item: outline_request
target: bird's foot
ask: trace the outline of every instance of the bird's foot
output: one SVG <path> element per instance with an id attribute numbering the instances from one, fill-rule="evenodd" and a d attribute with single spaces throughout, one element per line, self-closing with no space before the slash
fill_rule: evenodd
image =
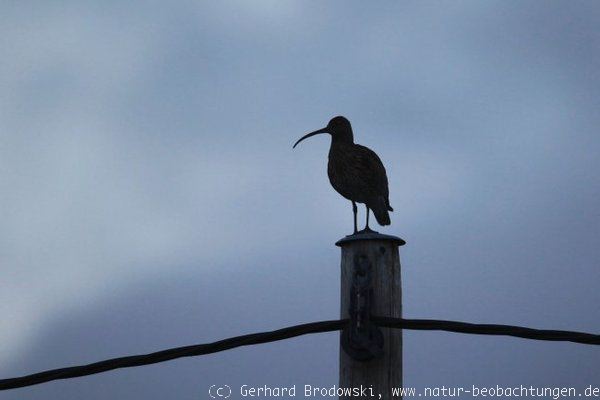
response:
<path id="1" fill-rule="evenodd" d="M 376 231 L 372 230 L 367 226 L 362 230 L 354 233 L 356 234 L 373 233 L 379 233 Z"/>

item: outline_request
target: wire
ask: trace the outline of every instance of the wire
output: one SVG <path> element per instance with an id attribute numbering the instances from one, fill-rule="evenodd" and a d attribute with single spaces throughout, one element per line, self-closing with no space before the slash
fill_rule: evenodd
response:
<path id="1" fill-rule="evenodd" d="M 86 365 L 70 367 L 46 371 L 16 378 L 0 380 L 0 390 L 5 390 L 34 385 L 55 380 L 79 377 L 104 372 L 120 368 L 125 368 L 153 364 L 184 357 L 196 356 L 214 353 L 238 347 L 281 340 L 312 333 L 330 332 L 339 330 L 349 321 L 345 320 L 333 320 L 297 325 L 277 330 L 234 337 L 210 343 L 175 348 L 142 355 L 128 356 L 106 360 Z"/>
<path id="2" fill-rule="evenodd" d="M 302 324 L 272 331 L 245 335 L 226 339 L 210 343 L 175 348 L 142 355 L 130 356 L 106 360 L 86 365 L 50 370 L 25 376 L 0 380 L 0 390 L 12 389 L 34 385 L 55 380 L 79 377 L 104 372 L 120 368 L 125 368 L 145 365 L 162 362 L 179 358 L 209 354 L 244 346 L 264 343 L 286 339 L 312 333 L 320 333 L 341 330 L 348 324 L 349 320 L 343 319 Z M 474 324 L 452 321 L 416 319 L 406 319 L 374 316 L 370 319 L 377 325 L 382 327 L 417 330 L 438 330 L 461 333 L 511 336 L 529 339 L 556 341 L 567 341 L 584 344 L 600 345 L 600 335 L 578 332 L 550 330 L 541 330 L 509 325 Z"/>
<path id="3" fill-rule="evenodd" d="M 510 336 L 528 339 L 551 341 L 567 341 L 581 344 L 596 345 L 600 345 L 600 335 L 572 331 L 552 330 L 544 330 L 508 325 L 484 324 L 476 324 L 463 322 L 440 320 L 412 319 L 401 319 L 386 317 L 376 317 L 374 316 L 370 319 L 377 325 L 383 327 L 416 330 L 437 330 L 461 333 L 487 335 L 499 335 Z"/>

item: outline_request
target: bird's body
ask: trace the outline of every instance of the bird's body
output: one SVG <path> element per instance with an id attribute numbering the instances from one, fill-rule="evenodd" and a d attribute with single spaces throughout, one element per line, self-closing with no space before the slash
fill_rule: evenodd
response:
<path id="1" fill-rule="evenodd" d="M 328 171 L 328 176 L 331 184 L 335 190 L 348 200 L 365 204 L 374 214 L 380 225 L 390 225 L 389 211 L 393 211 L 389 205 L 389 195 L 387 175 L 384 167 L 377 154 L 368 148 L 357 144 L 332 144 L 329 152 Z"/>
<path id="2" fill-rule="evenodd" d="M 354 229 L 357 233 L 356 220 L 356 203 L 364 203 L 367 209 L 367 221 L 365 230 L 369 231 L 368 221 L 369 217 L 369 210 L 373 210 L 374 215 L 380 225 L 390 225 L 389 211 L 393 211 L 389 201 L 388 181 L 385 168 L 377 154 L 368 148 L 354 143 L 352 130 L 349 121 L 343 117 L 335 117 L 329 123 L 327 127 L 304 136 L 296 144 L 306 138 L 319 133 L 330 133 L 332 137 L 331 147 L 329 152 L 328 171 L 329 180 L 334 189 L 344 197 L 352 202 L 354 215 Z"/>

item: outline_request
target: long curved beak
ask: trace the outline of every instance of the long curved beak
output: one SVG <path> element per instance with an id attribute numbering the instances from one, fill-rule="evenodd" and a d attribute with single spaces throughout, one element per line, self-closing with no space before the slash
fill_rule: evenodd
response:
<path id="1" fill-rule="evenodd" d="M 323 128 L 307 134 L 298 140 L 293 146 L 293 148 L 294 148 L 303 140 L 315 135 L 323 133 L 328 133 L 327 130 L 327 128 Z"/>

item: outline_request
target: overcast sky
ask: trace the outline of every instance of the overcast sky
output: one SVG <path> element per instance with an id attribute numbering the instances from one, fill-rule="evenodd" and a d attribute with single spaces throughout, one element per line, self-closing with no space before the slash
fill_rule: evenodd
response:
<path id="1" fill-rule="evenodd" d="M 389 175 L 392 225 L 378 230 L 407 240 L 401 251 L 404 316 L 600 332 L 600 210 L 600 3 L 590 1 L 335 2 L 263 0 L 259 1 L 165 2 L 18 1 L 0 3 L 0 358 L 0 378 L 201 342 L 339 316 L 339 250 L 333 243 L 353 230 L 351 205 L 331 188 L 326 173 L 329 138 L 317 135 L 293 150 L 290 146 L 305 133 L 322 127 L 334 115 L 344 115 L 352 122 L 356 141 L 378 152 Z M 0 393 L 1 399 L 204 399 L 211 384 L 333 385 L 338 383 L 338 333 L 329 333 L 37 386 Z M 434 332 L 404 332 L 404 386 L 478 385 L 599 386 L 600 349 L 592 346 Z"/>

